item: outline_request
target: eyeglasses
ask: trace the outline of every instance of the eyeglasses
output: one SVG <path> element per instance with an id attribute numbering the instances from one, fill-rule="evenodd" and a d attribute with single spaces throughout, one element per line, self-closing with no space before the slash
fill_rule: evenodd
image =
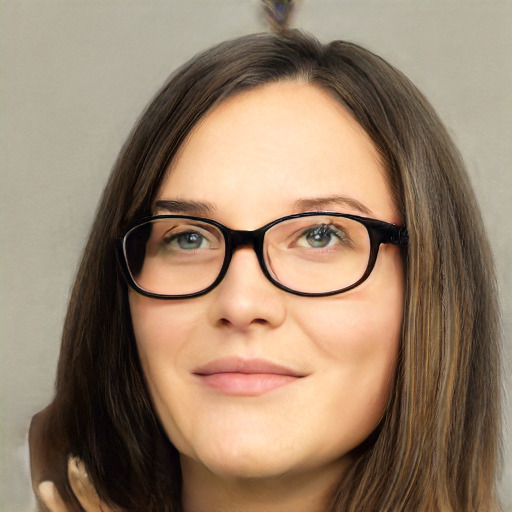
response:
<path id="1" fill-rule="evenodd" d="M 190 298 L 206 294 L 218 285 L 226 274 L 234 252 L 237 248 L 250 246 L 255 251 L 264 275 L 277 287 L 290 293 L 302 296 L 326 296 L 342 293 L 354 288 L 366 280 L 374 267 L 380 244 L 385 243 L 406 247 L 408 240 L 407 229 L 383 221 L 347 214 L 331 212 L 306 212 L 279 218 L 254 231 L 233 230 L 211 219 L 184 215 L 161 215 L 142 219 L 129 229 L 119 241 L 119 255 L 128 282 L 133 289 L 145 296 L 166 299 Z"/>

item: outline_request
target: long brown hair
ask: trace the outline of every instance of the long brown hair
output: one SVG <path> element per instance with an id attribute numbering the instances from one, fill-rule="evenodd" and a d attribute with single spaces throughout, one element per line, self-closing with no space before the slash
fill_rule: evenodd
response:
<path id="1" fill-rule="evenodd" d="M 387 411 L 378 429 L 357 453 L 355 462 L 341 483 L 332 503 L 331 511 L 487 511 L 496 505 L 494 484 L 498 452 L 499 424 L 499 323 L 492 259 L 476 203 L 458 153 L 431 106 L 408 79 L 382 59 L 356 45 L 338 40 L 326 45 L 300 32 L 287 30 L 278 35 L 256 34 L 225 42 L 191 60 L 173 75 L 143 114 L 121 152 L 105 190 L 77 276 L 66 318 L 57 377 L 56 395 L 45 421 L 43 443 L 62 479 L 55 478 L 59 490 L 72 508 L 80 509 L 65 479 L 66 458 L 69 453 L 81 457 L 100 496 L 126 510 L 181 511 L 179 457 L 155 417 L 143 379 L 131 324 L 126 285 L 116 260 L 115 241 L 133 220 L 149 214 L 165 172 L 187 134 L 206 112 L 225 98 L 240 91 L 276 81 L 297 80 L 313 83 L 328 91 L 347 108 L 372 139 L 386 165 L 397 205 L 409 230 L 409 245 L 406 252 L 406 291 L 403 328 L 396 380 Z"/>

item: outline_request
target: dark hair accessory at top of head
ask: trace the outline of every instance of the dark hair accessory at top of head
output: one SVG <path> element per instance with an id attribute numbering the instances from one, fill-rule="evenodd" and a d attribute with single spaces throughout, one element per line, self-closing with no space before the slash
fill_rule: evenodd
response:
<path id="1" fill-rule="evenodd" d="M 279 32 L 289 27 L 290 18 L 295 6 L 294 0 L 261 0 L 263 5 L 263 11 L 270 28 L 274 32 Z"/>

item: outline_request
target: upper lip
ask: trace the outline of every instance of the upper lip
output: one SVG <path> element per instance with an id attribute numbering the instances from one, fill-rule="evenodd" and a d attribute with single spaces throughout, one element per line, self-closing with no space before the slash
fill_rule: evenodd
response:
<path id="1" fill-rule="evenodd" d="M 269 374 L 284 375 L 296 377 L 302 377 L 306 374 L 294 370 L 288 367 L 262 359 L 245 359 L 237 357 L 227 357 L 218 359 L 211 361 L 206 364 L 195 369 L 193 373 L 201 376 L 205 376 L 222 373 L 262 374 Z"/>

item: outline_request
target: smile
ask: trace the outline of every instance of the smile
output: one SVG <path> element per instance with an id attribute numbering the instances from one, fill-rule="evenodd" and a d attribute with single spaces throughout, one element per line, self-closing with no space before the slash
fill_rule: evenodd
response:
<path id="1" fill-rule="evenodd" d="M 258 396 L 297 381 L 305 375 L 283 366 L 259 359 L 246 360 L 238 358 L 227 358 L 213 361 L 193 372 L 205 385 L 223 393 L 235 396 Z"/>

